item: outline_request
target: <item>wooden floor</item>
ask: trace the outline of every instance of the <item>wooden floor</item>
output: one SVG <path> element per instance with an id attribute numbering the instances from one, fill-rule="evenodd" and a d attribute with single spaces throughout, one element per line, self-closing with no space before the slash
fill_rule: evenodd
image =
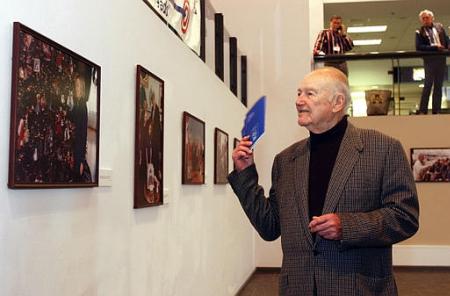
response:
<path id="1" fill-rule="evenodd" d="M 400 296 L 450 296 L 450 268 L 444 267 L 395 267 L 394 269 L 398 290 Z M 278 271 L 274 269 L 268 269 L 266 270 L 257 270 L 252 276 L 237 296 L 271 296 L 278 295 Z"/>

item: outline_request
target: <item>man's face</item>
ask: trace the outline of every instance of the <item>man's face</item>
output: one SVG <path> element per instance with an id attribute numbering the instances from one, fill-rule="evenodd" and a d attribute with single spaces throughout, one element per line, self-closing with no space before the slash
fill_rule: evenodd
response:
<path id="1" fill-rule="evenodd" d="M 305 127 L 310 131 L 316 133 L 321 133 L 329 129 L 330 125 L 333 121 L 335 114 L 333 111 L 334 104 L 334 100 L 330 100 L 334 95 L 332 91 L 331 82 L 325 80 L 319 75 L 314 73 L 307 76 L 300 84 L 298 90 L 298 94 L 296 102 L 296 106 L 298 115 L 298 125 Z"/>
<path id="2" fill-rule="evenodd" d="M 427 26 L 431 26 L 433 21 L 433 17 L 432 16 L 427 14 L 423 14 L 420 18 L 422 25 Z"/>
<path id="3" fill-rule="evenodd" d="M 342 25 L 342 20 L 340 19 L 332 19 L 330 22 L 330 27 L 333 31 L 337 31 Z"/>

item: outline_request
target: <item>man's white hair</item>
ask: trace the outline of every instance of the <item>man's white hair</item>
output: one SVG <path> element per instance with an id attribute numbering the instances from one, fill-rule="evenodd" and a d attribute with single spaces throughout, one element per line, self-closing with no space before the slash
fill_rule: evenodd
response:
<path id="1" fill-rule="evenodd" d="M 422 19 L 423 14 L 424 15 L 428 15 L 432 17 L 433 19 L 434 17 L 434 15 L 432 11 L 425 9 L 426 10 L 422 10 L 419 14 L 419 19 Z"/>

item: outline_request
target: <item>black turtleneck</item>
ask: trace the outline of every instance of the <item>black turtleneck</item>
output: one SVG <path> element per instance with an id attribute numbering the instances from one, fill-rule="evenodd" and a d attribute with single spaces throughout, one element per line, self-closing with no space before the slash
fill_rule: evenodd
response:
<path id="1" fill-rule="evenodd" d="M 347 127 L 347 116 L 344 116 L 333 128 L 321 134 L 317 134 L 310 132 L 310 149 L 309 178 L 309 209 L 310 221 L 313 216 L 321 216 L 327 191 L 332 171 L 334 166 L 341 142 Z"/>

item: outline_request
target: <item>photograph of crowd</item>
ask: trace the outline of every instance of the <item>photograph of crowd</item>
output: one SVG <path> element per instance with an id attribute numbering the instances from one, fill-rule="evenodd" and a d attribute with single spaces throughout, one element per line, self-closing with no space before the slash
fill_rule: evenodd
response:
<path id="1" fill-rule="evenodd" d="M 183 112 L 183 130 L 182 153 L 182 184 L 205 184 L 205 122 L 186 112 Z"/>
<path id="2" fill-rule="evenodd" d="M 13 67 L 11 115 L 9 188 L 17 188 L 90 187 L 98 185 L 99 114 L 100 76 L 100 67 L 23 25 L 19 23 L 14 23 Z"/>
<path id="3" fill-rule="evenodd" d="M 134 208 L 141 208 L 163 204 L 163 124 L 164 82 L 142 66 L 138 65 L 136 77 L 136 118 L 135 141 L 135 166 L 134 189 Z"/>
<path id="4" fill-rule="evenodd" d="M 227 177 L 229 172 L 228 171 L 228 134 L 216 127 L 215 132 L 215 154 L 214 177 L 215 175 L 214 182 L 216 184 L 225 184 L 228 182 Z"/>
<path id="5" fill-rule="evenodd" d="M 450 182 L 450 148 L 411 148 L 411 162 L 414 178 L 416 182 Z"/>

